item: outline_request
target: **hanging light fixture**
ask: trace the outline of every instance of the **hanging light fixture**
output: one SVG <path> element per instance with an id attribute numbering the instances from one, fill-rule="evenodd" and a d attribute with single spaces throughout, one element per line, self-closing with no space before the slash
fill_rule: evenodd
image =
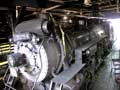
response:
<path id="1" fill-rule="evenodd" d="M 91 0 L 84 0 L 84 4 L 87 6 L 90 6 L 91 4 Z"/>

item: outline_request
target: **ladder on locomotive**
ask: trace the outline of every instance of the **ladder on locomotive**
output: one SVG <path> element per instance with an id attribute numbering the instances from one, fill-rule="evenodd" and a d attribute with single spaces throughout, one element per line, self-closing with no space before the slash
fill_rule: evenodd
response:
<path id="1" fill-rule="evenodd" d="M 15 77 L 14 77 L 9 74 L 9 70 L 8 68 L 4 76 L 4 83 L 5 87 L 4 90 L 16 90 L 13 86 L 14 80 L 15 82 Z M 8 76 L 7 77 L 7 75 L 8 75 Z"/>

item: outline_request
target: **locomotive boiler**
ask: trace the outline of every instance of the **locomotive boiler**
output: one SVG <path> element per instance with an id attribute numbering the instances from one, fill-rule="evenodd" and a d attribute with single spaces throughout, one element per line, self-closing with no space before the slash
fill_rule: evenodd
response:
<path id="1" fill-rule="evenodd" d="M 89 85 L 94 77 L 96 71 L 100 65 L 104 60 L 104 58 L 110 50 L 111 49 L 110 32 L 109 28 L 105 27 L 107 26 L 106 22 L 103 21 L 98 19 L 95 19 L 96 23 L 92 22 L 93 20 L 94 19 L 80 18 L 81 17 L 63 15 L 63 16 L 48 14 L 38 14 L 40 15 L 36 15 L 36 17 L 29 20 L 24 21 L 20 23 L 16 26 L 15 31 L 11 40 L 12 43 L 14 43 L 14 53 L 10 54 L 7 58 L 9 65 L 10 75 L 13 77 L 17 78 L 16 83 L 20 82 L 21 83 L 20 87 L 14 87 L 15 88 L 20 88 L 20 90 L 87 90 L 83 87 L 89 87 Z"/>

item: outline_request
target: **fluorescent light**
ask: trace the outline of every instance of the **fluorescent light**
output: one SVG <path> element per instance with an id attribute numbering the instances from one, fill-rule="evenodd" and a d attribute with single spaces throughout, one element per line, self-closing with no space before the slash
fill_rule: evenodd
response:
<path id="1" fill-rule="evenodd" d="M 110 25 L 113 27 L 113 31 L 114 39 L 112 40 L 115 40 L 114 47 L 115 49 L 119 50 L 120 48 L 120 19 L 111 19 L 107 21 L 110 21 Z"/>

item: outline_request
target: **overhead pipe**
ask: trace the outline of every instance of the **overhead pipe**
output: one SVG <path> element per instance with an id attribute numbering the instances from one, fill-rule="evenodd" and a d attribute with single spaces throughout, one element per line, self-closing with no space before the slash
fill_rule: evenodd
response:
<path id="1" fill-rule="evenodd" d="M 117 0 L 117 11 L 119 14 L 119 0 Z"/>

